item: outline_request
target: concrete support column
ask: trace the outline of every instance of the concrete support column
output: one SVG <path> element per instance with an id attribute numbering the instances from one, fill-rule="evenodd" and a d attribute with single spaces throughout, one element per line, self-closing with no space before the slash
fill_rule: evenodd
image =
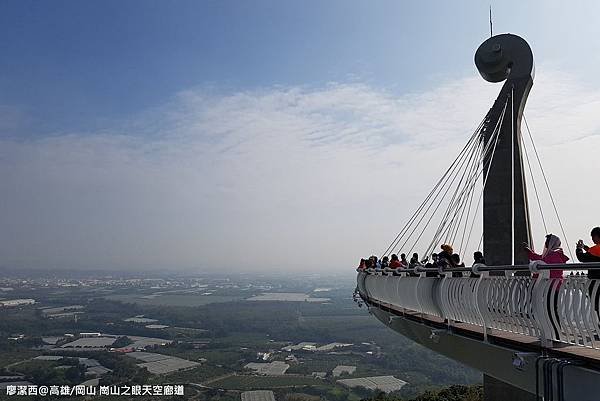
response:
<path id="1" fill-rule="evenodd" d="M 484 374 L 484 401 L 537 401 L 535 394 L 530 393 L 521 389 L 487 375 Z"/>
<path id="2" fill-rule="evenodd" d="M 489 175 L 484 189 L 483 202 L 483 249 L 487 265 L 528 264 L 527 254 L 522 249 L 522 243 L 531 244 L 531 239 L 526 184 L 524 174 L 521 144 L 521 121 L 526 101 L 533 83 L 534 64 L 531 49 L 525 40 L 515 35 L 503 34 L 491 37 L 481 44 L 475 55 L 475 63 L 483 78 L 490 82 L 499 82 L 506 80 L 494 105 L 486 116 L 482 131 L 484 142 L 495 150 L 486 156 L 484 162 L 484 176 Z M 502 125 L 498 125 L 505 109 Z M 498 137 L 493 135 L 498 127 Z"/>

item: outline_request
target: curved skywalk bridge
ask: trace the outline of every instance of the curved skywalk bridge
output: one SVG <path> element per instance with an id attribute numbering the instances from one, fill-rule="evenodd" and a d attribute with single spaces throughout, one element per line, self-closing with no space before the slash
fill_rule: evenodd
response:
<path id="1" fill-rule="evenodd" d="M 513 271 L 530 272 L 530 265 L 489 267 L 480 264 L 476 270 L 480 277 L 469 277 L 472 270 L 468 268 L 452 269 L 452 273 L 459 271 L 466 277 L 453 277 L 450 271 L 442 272 L 437 269 L 378 269 L 358 270 L 357 285 L 358 294 L 376 317 L 391 328 L 431 349 L 479 369 L 485 374 L 510 383 L 542 399 L 571 400 L 583 401 L 600 399 L 597 393 L 600 368 L 600 324 L 598 315 L 600 292 L 600 281 L 590 280 L 584 275 L 568 275 L 562 279 L 544 278 L 548 269 L 564 269 L 565 273 L 591 269 L 600 269 L 600 263 L 539 265 L 539 277 L 512 275 Z M 426 272 L 440 272 L 440 277 L 425 277 Z M 504 272 L 505 276 L 490 276 L 490 272 Z"/>
<path id="2" fill-rule="evenodd" d="M 431 277 L 412 277 L 405 271 L 372 269 L 358 274 L 358 289 L 361 296 L 368 303 L 386 306 L 391 309 L 401 309 L 443 319 L 452 327 L 455 321 L 483 328 L 484 335 L 493 329 L 537 338 L 542 346 L 552 348 L 555 342 L 597 349 L 600 358 L 600 324 L 598 316 L 600 289 L 595 280 L 590 280 L 584 275 L 567 276 L 563 279 L 537 278 L 522 276 L 488 276 L 489 271 L 529 271 L 529 266 L 483 267 L 479 269 L 481 278 L 452 277 L 449 271 L 441 278 Z M 572 271 L 596 268 L 600 268 L 599 264 L 540 265 L 540 271 L 559 268 Z M 472 269 L 452 269 L 468 276 Z M 434 271 L 438 269 L 420 269 Z"/>
<path id="3" fill-rule="evenodd" d="M 379 265 L 376 255 L 360 261 L 362 267 L 384 266 L 397 255 L 411 255 L 431 268 L 420 268 L 416 271 L 360 270 L 358 276 L 358 293 L 369 307 L 369 311 L 390 328 L 439 353 L 462 362 L 484 373 L 484 390 L 486 401 L 558 400 L 573 401 L 600 401 L 600 332 L 598 315 L 600 292 L 600 283 L 580 275 L 557 279 L 550 279 L 549 269 L 578 270 L 600 269 L 600 264 L 528 265 L 531 254 L 524 251 L 535 246 L 531 220 L 547 234 L 560 231 L 563 243 L 570 244 L 531 132 L 523 114 L 534 76 L 533 52 L 524 38 L 510 34 L 500 34 L 485 40 L 476 51 L 474 59 L 476 67 L 484 80 L 495 83 L 504 82 L 494 103 L 454 160 L 384 251 Z M 455 277 L 449 272 L 440 272 L 440 278 L 426 272 L 438 272 L 440 247 L 444 252 L 441 262 L 457 267 L 466 254 L 482 251 L 489 266 L 478 266 L 479 277 L 471 278 L 470 269 L 453 268 L 452 272 L 463 272 L 464 277 Z M 556 235 L 551 245 L 547 236 L 544 252 L 536 257 L 543 260 L 551 251 L 561 260 L 575 260 L 567 244 L 567 258 Z M 532 187 L 539 214 L 539 225 L 529 211 L 528 186 Z M 544 212 L 543 204 L 551 205 L 556 219 Z M 541 188 L 545 187 L 548 197 L 545 202 L 537 184 Z M 522 120 L 529 138 L 526 142 L 521 130 Z M 539 268 L 539 276 L 534 278 L 529 270 Z"/>

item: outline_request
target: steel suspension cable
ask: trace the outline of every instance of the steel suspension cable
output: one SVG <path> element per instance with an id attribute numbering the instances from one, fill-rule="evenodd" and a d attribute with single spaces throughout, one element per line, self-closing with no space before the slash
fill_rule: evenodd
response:
<path id="1" fill-rule="evenodd" d="M 454 228 L 451 227 L 449 235 L 449 239 L 450 243 L 454 244 L 457 235 L 466 209 L 467 200 L 472 198 L 477 180 L 482 171 L 480 171 L 480 162 L 481 160 L 479 156 L 476 160 L 470 177 L 467 183 L 467 191 L 464 196 L 458 210 L 460 210 L 460 215 L 458 220 L 454 226 Z M 453 218 L 457 216 L 455 215 Z"/>
<path id="2" fill-rule="evenodd" d="M 382 255 L 387 255 L 391 249 L 394 249 L 401 240 L 421 211 L 427 204 L 432 195 L 435 194 L 437 189 L 455 168 L 456 165 L 462 157 L 464 153 L 474 139 L 475 140 L 478 136 L 479 132 L 485 121 L 485 117 L 480 123 L 465 146 L 462 148 L 457 157 L 446 171 L 442 177 L 435 185 L 433 189 L 429 193 L 426 198 L 421 204 L 395 238 Z"/>
<path id="3" fill-rule="evenodd" d="M 514 83 L 511 89 L 511 158 L 511 264 L 514 265 L 515 259 L 515 147 L 515 128 L 514 124 L 515 120 L 514 97 Z"/>
<path id="4" fill-rule="evenodd" d="M 444 193 L 442 197 L 435 208 L 433 212 L 425 224 L 424 228 L 419 235 L 410 249 L 409 252 L 410 254 L 424 233 L 427 227 L 437 212 L 437 211 L 443 202 L 443 200 L 446 196 L 455 180 L 457 176 L 454 176 L 448 187 Z M 462 166 L 467 159 L 464 159 L 461 163 L 460 169 Z M 408 241 L 409 237 L 404 243 L 401 247 L 404 247 Z M 416 230 L 416 226 L 411 234 L 412 235 Z M 425 213 L 421 220 L 425 217 Z M 437 195 L 436 198 L 437 200 Z"/>
<path id="5" fill-rule="evenodd" d="M 466 199 L 471 191 L 473 178 L 477 172 L 479 165 L 477 156 L 479 153 L 479 148 L 478 148 L 474 155 L 474 161 L 469 171 L 465 185 L 454 207 L 454 213 L 452 216 L 444 242 L 447 242 L 451 240 L 452 233 L 454 232 L 454 227 L 457 215 L 459 211 L 464 211 L 464 204 Z"/>
<path id="6" fill-rule="evenodd" d="M 474 151 L 470 159 L 467 167 L 464 171 L 453 196 L 449 203 L 445 213 L 444 214 L 432 241 L 427 249 L 427 254 L 428 254 L 446 231 L 447 222 L 449 217 L 456 209 L 460 207 L 462 199 L 469 182 L 470 182 L 474 167 L 477 167 L 478 158 L 476 157 L 480 152 L 481 143 L 477 142 L 476 146 L 474 147 Z M 460 193 L 458 197 L 456 196 L 459 189 L 461 189 L 462 182 L 468 170 L 467 179 L 467 183 Z M 457 215 L 455 212 L 453 218 Z M 447 242 L 446 238 L 443 242 Z M 452 218 L 451 223 L 452 225 L 453 220 Z M 470 161 L 474 160 L 474 162 Z"/>
<path id="7" fill-rule="evenodd" d="M 446 173 L 442 179 L 430 194 L 427 201 L 430 203 L 423 203 L 422 207 L 428 206 L 427 207 L 424 212 L 415 213 L 414 218 L 411 224 L 420 216 L 416 224 L 409 233 L 408 230 L 413 226 L 409 226 L 406 232 L 393 245 L 394 250 L 403 239 L 406 240 L 400 248 L 403 248 L 410 237 L 416 230 L 431 208 L 435 203 L 441 192 L 442 191 L 437 191 L 437 187 L 441 186 L 441 190 L 447 185 L 448 181 L 453 175 L 454 171 L 461 166 L 464 161 L 464 157 L 469 153 L 466 152 L 476 138 L 476 135 L 474 134 L 467 145 L 462 149 L 460 155 L 455 160 L 451 169 L 448 169 Z M 404 237 L 408 232 L 408 237 Z M 432 195 L 433 199 L 429 202 Z"/>
<path id="8" fill-rule="evenodd" d="M 544 228 L 545 233 L 548 234 L 547 224 L 546 223 L 539 195 L 537 188 L 536 181 L 534 177 L 533 171 L 528 154 L 525 142 L 522 136 L 520 137 L 526 160 L 530 174 L 532 183 L 534 190 L 538 207 L 541 217 Z"/>
<path id="9" fill-rule="evenodd" d="M 524 114 L 523 115 L 523 119 L 525 123 L 528 133 L 528 135 L 531 141 L 543 178 L 548 192 L 559 224 L 562 233 L 567 243 L 567 248 L 569 252 L 569 256 L 573 259 L 573 255 L 571 249 L 570 243 L 566 235 L 563 224 L 557 209 L 556 203 L 553 196 L 545 173 L 536 147 L 531 132 Z"/>
<path id="10" fill-rule="evenodd" d="M 447 221 L 448 217 L 454 209 L 452 203 L 448 208 L 447 212 L 444 216 L 441 223 L 436 232 L 432 241 L 427 248 L 426 255 L 433 251 L 437 242 L 440 240 L 446 229 Z M 490 139 L 486 145 L 483 154 L 483 159 L 488 155 L 495 137 L 496 139 L 499 134 L 499 128 L 503 120 L 508 102 L 507 98 L 501 117 L 497 123 Z M 459 211 L 459 209 L 457 209 L 454 214 L 453 220 Z M 476 147 L 478 150 L 480 145 L 481 147 L 481 142 L 478 142 Z M 480 173 L 483 172 L 483 166 L 482 169 Z M 433 214 L 430 218 L 430 221 L 433 216 Z M 420 239 L 420 235 L 417 241 Z M 421 235 L 424 233 L 422 231 Z M 464 188 L 463 191 L 464 194 Z M 451 223 L 452 226 L 452 220 Z"/>
<path id="11" fill-rule="evenodd" d="M 480 157 L 477 161 L 476 166 L 482 169 L 477 168 L 471 178 L 468 182 L 468 186 L 463 190 L 463 194 L 466 189 L 466 195 L 461 203 L 455 208 L 453 217 L 452 217 L 450 226 L 448 229 L 448 235 L 444 242 L 446 243 L 450 242 L 453 243 L 460 227 L 459 225 L 464 213 L 464 205 L 465 205 L 470 193 L 473 192 L 477 181 L 479 177 L 483 172 L 482 162 L 491 150 L 492 144 L 496 136 L 499 135 L 499 129 L 496 129 L 499 125 L 497 125 L 491 136 L 490 140 L 480 155 Z M 434 249 L 436 243 L 441 239 L 440 234 L 434 238 L 427 251 L 430 252 Z M 460 212 L 460 216 L 461 216 L 457 224 L 454 224 L 455 218 Z M 467 226 L 468 221 L 465 221 L 465 231 Z M 446 229 L 442 230 L 443 233 Z"/>
<path id="12" fill-rule="evenodd" d="M 479 174 L 473 185 L 473 189 L 471 192 L 471 194 L 468 207 L 467 208 L 467 215 L 465 218 L 465 223 L 464 228 L 462 232 L 459 250 L 459 254 L 463 256 L 463 246 L 466 233 L 468 225 L 470 214 L 472 206 L 472 202 L 474 197 L 475 191 L 475 187 L 476 183 L 479 179 Z M 482 162 L 484 158 L 480 155 L 479 159 L 480 163 Z"/>
<path id="13" fill-rule="evenodd" d="M 474 148 L 474 151 L 468 161 L 466 167 L 462 173 L 461 177 L 447 207 L 446 211 L 443 216 L 437 231 L 435 235 L 437 236 L 438 234 L 443 232 L 443 228 L 445 228 L 448 218 L 458 203 L 458 202 L 464 191 L 460 191 L 460 194 L 457 198 L 457 195 L 462 187 L 462 183 L 468 171 L 472 170 L 472 161 L 477 153 L 479 142 Z"/>
<path id="14" fill-rule="evenodd" d="M 465 217 L 465 211 L 467 211 L 467 220 L 465 220 L 465 228 L 467 223 L 466 222 L 468 219 L 468 212 L 471 205 L 477 181 L 480 175 L 478 168 L 473 174 L 468 192 L 465 196 L 461 205 L 460 206 L 461 212 L 458 220 L 454 228 L 450 237 L 450 243 L 455 244 L 461 225 L 463 222 L 463 217 Z M 459 254 L 462 254 L 462 245 L 459 249 Z M 469 205 L 467 208 L 467 204 Z"/>
<path id="15" fill-rule="evenodd" d="M 499 134 L 499 128 L 504 117 L 503 115 L 495 127 L 490 139 L 481 153 L 478 161 L 477 162 L 477 166 L 481 168 L 481 170 L 477 169 L 474 174 L 469 189 L 473 191 L 479 177 L 483 172 L 483 162 L 490 153 L 492 149 L 492 145 L 495 139 Z M 457 226 L 455 234 L 452 234 L 453 237 L 452 242 L 454 242 L 459 226 Z M 465 231 L 468 224 L 468 218 L 465 222 Z M 460 206 L 464 208 L 464 205 Z M 462 212 L 461 214 L 461 220 L 462 218 Z M 435 238 L 434 241 L 438 241 Z M 461 250 L 462 252 L 462 245 Z"/>
<path id="16" fill-rule="evenodd" d="M 483 183 L 482 190 L 478 200 L 469 232 L 467 238 L 466 247 L 467 249 L 473 229 L 479 207 L 481 203 L 491 168 L 497 145 L 500 137 L 499 132 L 500 127 L 504 119 L 505 114 L 508 103 L 508 99 L 506 102 L 500 118 L 499 119 L 494 131 L 496 135 L 494 142 L 493 149 L 491 155 L 484 178 Z M 493 134 L 488 143 L 490 143 L 491 139 L 494 135 Z M 483 231 L 482 233 L 482 239 L 483 237 Z"/>

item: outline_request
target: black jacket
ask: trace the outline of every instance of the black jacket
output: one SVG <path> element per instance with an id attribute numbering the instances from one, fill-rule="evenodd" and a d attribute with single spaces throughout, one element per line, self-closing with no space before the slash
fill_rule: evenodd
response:
<path id="1" fill-rule="evenodd" d="M 590 262 L 600 262 L 600 257 L 591 254 L 586 252 L 580 248 L 576 248 L 576 256 L 579 261 L 583 263 Z M 600 270 L 597 269 L 593 270 L 588 270 L 588 278 L 593 279 L 600 279 Z"/>

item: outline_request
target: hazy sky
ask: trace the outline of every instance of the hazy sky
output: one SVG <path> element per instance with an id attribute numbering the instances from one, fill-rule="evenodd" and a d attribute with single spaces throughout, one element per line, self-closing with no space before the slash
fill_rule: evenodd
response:
<path id="1" fill-rule="evenodd" d="M 488 2 L 472 1 L 124 1 L 2 1 L 0 8 L 0 266 L 48 268 L 193 269 L 351 269 L 362 255 L 382 252 L 468 138 L 495 99 L 500 87 L 481 80 L 472 62 L 476 47 L 489 36 Z M 588 239 L 589 229 L 598 224 L 595 166 L 600 138 L 600 27 L 596 20 L 600 10 L 598 2 L 494 1 L 494 31 L 520 34 L 531 44 L 536 62 L 536 78 L 526 111 L 571 243 L 580 238 Z M 534 233 L 540 243 L 543 233 L 534 211 Z M 550 219 L 550 232 L 559 233 L 557 223 Z"/>

